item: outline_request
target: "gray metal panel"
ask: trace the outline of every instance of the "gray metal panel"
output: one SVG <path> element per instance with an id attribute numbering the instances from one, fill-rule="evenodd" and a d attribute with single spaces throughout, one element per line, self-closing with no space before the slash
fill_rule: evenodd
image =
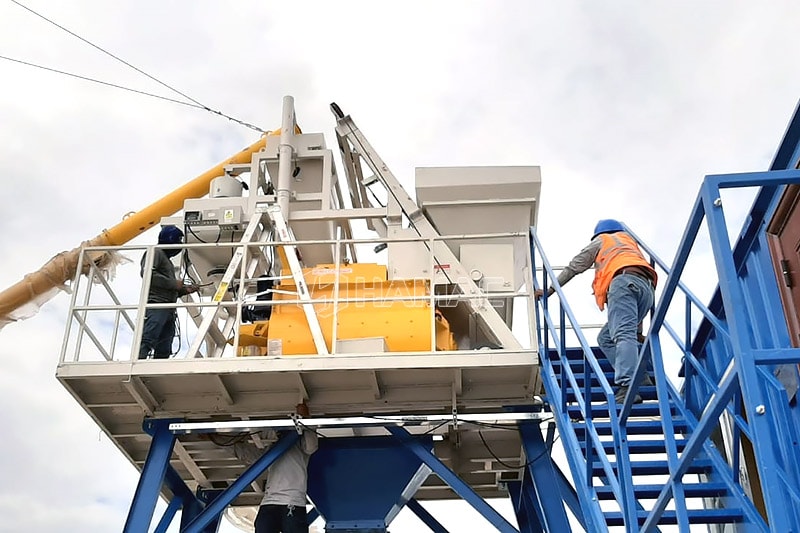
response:
<path id="1" fill-rule="evenodd" d="M 536 225 L 536 217 L 541 188 L 541 172 L 538 166 L 484 166 L 480 167 L 418 167 L 415 172 L 417 203 L 437 221 L 443 223 L 456 222 L 438 217 L 436 211 L 447 206 L 458 207 L 468 207 L 468 214 L 463 218 L 477 218 L 479 222 L 486 222 L 488 211 L 493 201 L 500 205 L 505 201 L 527 201 L 528 222 L 522 227 L 507 227 L 501 230 L 481 230 L 471 231 L 463 229 L 452 231 L 439 228 L 441 234 L 488 233 L 499 231 L 520 231 Z"/>

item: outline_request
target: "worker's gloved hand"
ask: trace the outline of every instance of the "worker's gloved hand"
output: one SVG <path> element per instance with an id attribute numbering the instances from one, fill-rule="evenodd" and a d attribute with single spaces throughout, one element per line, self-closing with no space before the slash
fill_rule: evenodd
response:
<path id="1" fill-rule="evenodd" d="M 545 296 L 545 294 L 543 290 L 539 289 L 535 289 L 534 292 L 534 297 L 537 301 L 538 300 Z M 550 287 L 546 295 L 548 298 L 555 292 L 553 288 L 554 287 Z"/>
<path id="2" fill-rule="evenodd" d="M 199 286 L 192 284 L 185 284 L 183 280 L 177 280 L 178 291 L 184 294 L 188 294 L 199 291 Z"/>

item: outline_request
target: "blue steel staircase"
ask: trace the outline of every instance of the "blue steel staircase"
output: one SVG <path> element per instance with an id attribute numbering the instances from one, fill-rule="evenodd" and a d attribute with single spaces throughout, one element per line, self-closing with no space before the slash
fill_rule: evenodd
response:
<path id="1" fill-rule="evenodd" d="M 796 111 L 768 172 L 705 176 L 673 264 L 669 267 L 632 233 L 659 273 L 659 287 L 634 382 L 640 382 L 646 372 L 642 361 L 652 360 L 655 386 L 639 387 L 644 403 L 632 406 L 633 386 L 624 404 L 608 410 L 614 404 L 611 367 L 598 348 L 590 346 L 566 301 L 533 227 L 531 231 L 532 257 L 542 276 L 534 282 L 537 288 L 554 287 L 556 295 L 536 306 L 542 376 L 548 406 L 553 414 L 562 442 L 579 506 L 569 506 L 586 530 L 594 532 L 621 525 L 628 531 L 658 531 L 662 525 L 673 524 L 681 531 L 691 531 L 693 524 L 720 524 L 707 527 L 713 532 L 800 532 L 800 403 L 798 397 L 800 349 L 792 347 L 769 252 L 766 228 L 786 187 L 800 183 L 800 110 Z M 708 306 L 700 302 L 680 279 L 704 225 L 714 257 L 718 286 Z M 731 247 L 721 193 L 722 189 L 758 186 L 758 192 L 737 241 Z M 666 374 L 665 360 L 681 361 L 680 380 Z"/>
<path id="2" fill-rule="evenodd" d="M 568 386 L 558 391 L 566 394 L 565 418 L 569 418 L 568 432 L 580 451 L 578 461 L 582 464 L 588 481 L 591 470 L 591 489 L 587 481 L 585 490 L 600 508 L 595 517 L 595 531 L 604 531 L 603 524 L 610 527 L 626 525 L 627 516 L 618 504 L 613 504 L 617 499 L 617 492 L 627 488 L 619 480 L 619 472 L 624 468 L 631 481 L 639 526 L 647 517 L 647 510 L 651 507 L 644 501 L 656 499 L 663 488 L 661 481 L 671 471 L 666 456 L 667 447 L 672 445 L 677 452 L 683 452 L 688 441 L 687 432 L 691 425 L 676 406 L 669 402 L 670 423 L 674 431 L 671 439 L 665 438 L 655 386 L 643 386 L 638 390 L 645 402 L 632 406 L 626 427 L 626 441 L 614 438 L 614 423 L 608 412 L 608 404 L 603 385 L 613 382 L 613 369 L 597 347 L 591 351 L 603 372 L 602 378 L 593 372 L 590 364 L 588 375 L 584 370 L 584 352 L 579 348 L 568 348 L 565 353 L 569 371 L 563 365 L 557 349 L 550 349 L 548 361 L 542 363 L 550 377 Z M 719 453 L 715 451 L 716 461 L 703 452 L 694 458 L 683 481 L 682 486 L 687 506 L 683 520 L 687 524 L 741 523 L 747 519 L 747 514 L 756 515 L 755 509 L 745 499 L 733 494 L 726 483 L 719 481 L 702 481 L 699 476 L 705 476 L 709 479 L 716 477 L 715 468 L 727 467 Z M 740 504 L 721 509 L 708 509 L 703 506 L 703 498 L 726 499 Z M 675 510 L 668 510 L 660 517 L 658 524 L 678 524 L 680 514 Z M 592 402 L 590 416 L 583 408 L 587 394 L 591 394 Z M 622 462 L 617 461 L 617 449 L 624 453 Z M 575 379 L 578 389 L 572 387 L 570 375 Z M 586 388 L 587 374 L 592 385 Z M 597 451 L 602 446 L 602 455 Z"/>

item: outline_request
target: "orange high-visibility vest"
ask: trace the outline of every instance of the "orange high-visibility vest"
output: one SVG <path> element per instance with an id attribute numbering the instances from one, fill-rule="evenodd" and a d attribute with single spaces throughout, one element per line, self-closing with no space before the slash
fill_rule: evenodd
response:
<path id="1" fill-rule="evenodd" d="M 644 257 L 634 239 L 629 235 L 623 232 L 601 234 L 602 245 L 595 260 L 595 276 L 592 286 L 598 307 L 603 310 L 606 302 L 608 289 L 615 273 L 621 268 L 634 265 L 643 267 L 650 271 L 654 286 L 657 281 L 657 274 Z"/>

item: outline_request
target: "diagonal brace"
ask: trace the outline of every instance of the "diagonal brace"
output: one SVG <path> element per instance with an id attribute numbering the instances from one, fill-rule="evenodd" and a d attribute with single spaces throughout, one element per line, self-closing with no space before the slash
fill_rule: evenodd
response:
<path id="1" fill-rule="evenodd" d="M 398 426 L 387 426 L 386 429 L 423 462 L 455 492 L 480 513 L 493 525 L 500 531 L 504 533 L 520 533 L 508 521 L 476 493 L 438 458 L 403 428 Z"/>
<path id="2" fill-rule="evenodd" d="M 255 462 L 243 472 L 241 476 L 217 497 L 186 527 L 182 533 L 201 533 L 206 525 L 213 520 L 251 483 L 288 449 L 298 441 L 299 437 L 296 433 L 292 432 L 286 434 L 271 447 Z"/>

